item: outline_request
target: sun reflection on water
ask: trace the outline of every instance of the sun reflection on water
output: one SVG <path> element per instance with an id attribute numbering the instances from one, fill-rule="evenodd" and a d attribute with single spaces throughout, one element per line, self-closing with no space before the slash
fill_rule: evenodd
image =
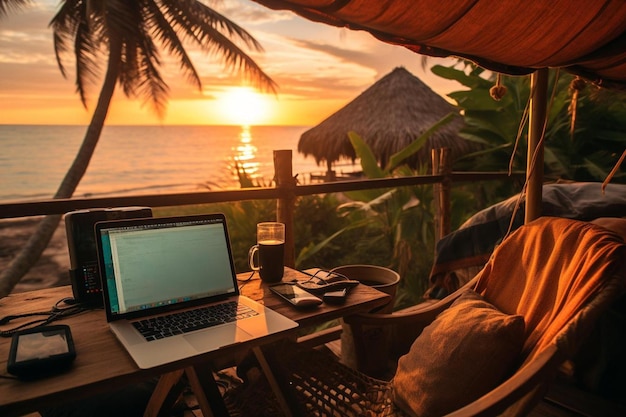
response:
<path id="1" fill-rule="evenodd" d="M 242 126 L 242 130 L 239 134 L 239 141 L 236 146 L 232 148 L 234 156 L 233 155 L 234 164 L 233 169 L 236 175 L 241 175 L 246 174 L 249 179 L 257 178 L 260 170 L 260 164 L 257 159 L 257 147 L 252 144 L 253 140 L 249 126 Z"/>

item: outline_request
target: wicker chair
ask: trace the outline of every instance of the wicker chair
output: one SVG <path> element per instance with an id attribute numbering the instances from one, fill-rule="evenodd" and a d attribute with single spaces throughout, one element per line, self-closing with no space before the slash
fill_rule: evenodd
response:
<path id="1" fill-rule="evenodd" d="M 517 230 L 499 246 L 486 266 L 468 285 L 504 314 L 524 316 L 525 325 L 524 343 L 515 369 L 495 388 L 449 415 L 454 416 L 497 415 L 526 415 L 541 400 L 561 365 L 572 357 L 590 332 L 599 316 L 626 291 L 626 248 L 621 237 L 601 227 L 583 222 L 553 218 L 541 218 Z M 394 402 L 394 382 L 376 379 L 347 367 L 320 350 L 303 348 L 291 343 L 283 343 L 266 350 L 275 374 L 286 395 L 294 415 L 335 416 L 403 416 L 408 414 Z M 465 287 L 441 301 L 414 309 L 390 314 L 356 316 L 348 321 L 357 326 L 390 325 L 396 327 L 396 333 L 417 335 L 464 292 Z M 266 415 L 258 410 L 269 410 L 273 397 L 261 378 L 257 383 L 240 387 L 225 396 L 232 415 Z M 409 349 L 406 345 L 397 352 L 401 354 Z M 467 377 L 460 372 L 456 378 Z"/>

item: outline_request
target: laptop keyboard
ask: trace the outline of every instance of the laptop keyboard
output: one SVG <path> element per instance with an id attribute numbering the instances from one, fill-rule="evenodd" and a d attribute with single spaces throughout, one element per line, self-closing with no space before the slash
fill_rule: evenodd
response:
<path id="1" fill-rule="evenodd" d="M 156 340 L 171 336 L 185 333 L 226 323 L 253 316 L 258 315 L 258 312 L 246 306 L 230 300 L 229 302 L 171 314 L 137 321 L 132 323 L 134 326 L 144 337 L 148 341 Z"/>

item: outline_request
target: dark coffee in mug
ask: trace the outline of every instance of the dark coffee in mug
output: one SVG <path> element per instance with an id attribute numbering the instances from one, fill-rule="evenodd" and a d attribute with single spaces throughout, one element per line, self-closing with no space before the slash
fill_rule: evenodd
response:
<path id="1" fill-rule="evenodd" d="M 259 273 L 262 280 L 266 282 L 277 282 L 282 279 L 284 270 L 284 241 L 274 240 L 266 240 L 258 242 L 259 269 Z"/>

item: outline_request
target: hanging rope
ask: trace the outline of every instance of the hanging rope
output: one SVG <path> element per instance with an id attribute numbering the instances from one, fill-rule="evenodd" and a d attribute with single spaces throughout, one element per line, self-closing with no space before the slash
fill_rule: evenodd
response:
<path id="1" fill-rule="evenodd" d="M 496 85 L 492 87 L 491 87 L 489 91 L 491 96 L 494 100 L 499 101 L 503 98 L 507 91 L 507 87 L 502 84 L 502 76 L 498 72 L 496 80 Z"/>
<path id="2" fill-rule="evenodd" d="M 586 86 L 586 82 L 580 77 L 575 77 L 571 82 L 569 88 L 569 92 L 573 95 L 568 109 L 571 115 L 570 134 L 571 141 L 575 140 L 574 139 L 574 135 L 576 122 L 577 112 L 577 103 L 579 95 L 579 92 L 583 90 Z"/>
<path id="3" fill-rule="evenodd" d="M 557 69 L 555 73 L 555 78 L 550 99 L 547 106 L 541 134 L 537 148 L 533 151 L 532 155 L 526 155 L 530 160 L 529 168 L 527 174 L 526 180 L 525 180 L 513 210 L 510 220 L 509 226 L 505 235 L 502 240 L 509 236 L 513 229 L 514 218 L 517 212 L 520 208 L 523 200 L 525 199 L 528 186 L 528 179 L 535 170 L 537 163 L 543 163 L 543 160 L 538 162 L 538 148 L 543 147 L 545 140 L 545 134 L 550 113 L 553 105 L 557 90 L 558 82 L 560 75 L 559 69 Z M 518 138 L 516 139 L 515 150 L 517 149 L 517 146 L 522 129 L 522 124 L 526 124 L 531 99 L 535 93 L 535 89 L 531 90 L 525 111 L 525 115 L 522 120 L 518 132 Z M 511 161 L 513 160 L 515 153 L 511 154 Z M 513 164 L 510 161 L 510 166 Z"/>
<path id="4" fill-rule="evenodd" d="M 524 128 L 527 123 L 529 117 L 530 95 L 525 108 L 518 128 L 518 132 L 516 137 L 512 154 L 509 161 L 508 174 L 512 175 L 513 170 L 514 166 L 514 161 L 522 134 L 523 134 Z"/>
<path id="5" fill-rule="evenodd" d="M 604 194 L 606 186 L 609 184 L 613 177 L 619 169 L 621 165 L 624 161 L 626 158 L 626 150 L 624 150 L 623 154 L 615 165 L 602 184 L 601 189 L 603 194 Z"/>

